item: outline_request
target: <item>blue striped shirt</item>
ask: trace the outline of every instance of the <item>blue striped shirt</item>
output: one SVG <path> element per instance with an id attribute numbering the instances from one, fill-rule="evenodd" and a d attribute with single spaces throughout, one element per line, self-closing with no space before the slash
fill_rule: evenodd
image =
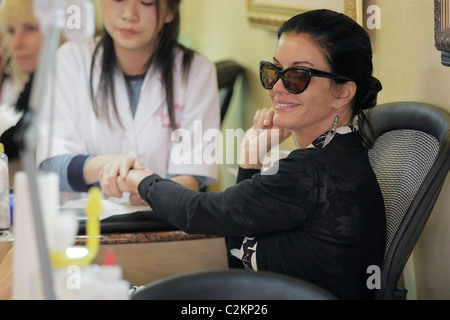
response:
<path id="1" fill-rule="evenodd" d="M 127 85 L 127 89 L 131 107 L 132 114 L 134 119 L 140 97 L 141 89 L 144 81 L 145 75 L 145 74 L 141 75 L 132 76 L 128 75 L 125 75 L 125 81 Z"/>

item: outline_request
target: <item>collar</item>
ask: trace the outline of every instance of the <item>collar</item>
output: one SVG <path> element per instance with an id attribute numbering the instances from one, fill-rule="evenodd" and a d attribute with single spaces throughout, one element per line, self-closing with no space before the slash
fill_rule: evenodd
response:
<path id="1" fill-rule="evenodd" d="M 335 133 L 328 142 L 328 143 L 325 144 L 325 140 L 329 135 L 329 131 L 326 132 L 321 135 L 314 140 L 307 148 L 315 148 L 319 149 L 325 147 L 335 136 L 342 135 L 350 133 L 355 132 L 357 131 L 357 127 L 353 126 L 345 126 L 337 128 Z"/>

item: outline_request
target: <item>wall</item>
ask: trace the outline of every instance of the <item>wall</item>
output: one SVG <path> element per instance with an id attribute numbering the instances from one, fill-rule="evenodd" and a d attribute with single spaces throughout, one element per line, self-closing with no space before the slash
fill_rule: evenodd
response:
<path id="1" fill-rule="evenodd" d="M 383 84 L 384 88 L 379 97 L 379 103 L 403 100 L 419 101 L 433 104 L 450 111 L 450 68 L 443 67 L 440 63 L 440 54 L 434 47 L 434 2 L 430 0 L 365 0 L 365 8 L 373 3 L 381 8 L 381 30 L 368 30 L 373 43 L 374 53 L 375 76 L 379 78 Z M 251 124 L 253 115 L 258 108 L 270 106 L 266 92 L 261 88 L 258 78 L 258 64 L 261 59 L 272 59 L 276 44 L 276 33 L 249 26 L 246 15 L 247 4 L 245 0 L 183 0 L 181 5 L 182 17 L 182 33 L 187 43 L 214 61 L 231 58 L 235 60 L 245 68 L 245 76 L 241 83 L 241 88 L 236 94 L 222 128 L 248 128 Z M 431 218 L 410 262 L 406 277 L 411 299 L 450 299 L 450 218 L 448 214 L 450 210 L 450 178 L 448 178 Z M 220 190 L 234 182 L 227 167 L 221 169 L 221 181 L 216 187 Z M 288 149 L 294 146 L 289 141 L 283 147 Z"/>

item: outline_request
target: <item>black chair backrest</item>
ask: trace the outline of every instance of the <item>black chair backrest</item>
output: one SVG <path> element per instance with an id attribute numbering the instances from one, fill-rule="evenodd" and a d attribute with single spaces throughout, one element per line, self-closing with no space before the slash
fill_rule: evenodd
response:
<path id="1" fill-rule="evenodd" d="M 307 282 L 294 278 L 279 274 L 264 272 L 254 272 L 234 269 L 236 270 L 223 270 L 199 272 L 178 275 L 153 282 L 138 290 L 132 297 L 133 300 L 336 300 L 335 296 L 320 288 Z"/>
<path id="2" fill-rule="evenodd" d="M 450 165 L 450 115 L 442 109 L 426 104 L 411 102 L 399 102 L 377 106 L 372 113 L 375 136 L 375 147 L 369 151 L 369 157 L 382 191 L 386 207 L 387 235 L 384 264 L 381 269 L 381 289 L 376 291 L 375 299 L 405 299 L 407 290 L 397 288 L 397 283 L 410 256 L 424 228 L 446 178 Z"/>
<path id="3" fill-rule="evenodd" d="M 234 61 L 230 60 L 223 60 L 215 63 L 217 72 L 217 76 L 219 92 L 221 111 L 221 120 L 222 122 L 227 111 L 233 94 L 234 88 L 235 83 L 238 76 L 243 72 L 243 68 L 238 64 Z"/>

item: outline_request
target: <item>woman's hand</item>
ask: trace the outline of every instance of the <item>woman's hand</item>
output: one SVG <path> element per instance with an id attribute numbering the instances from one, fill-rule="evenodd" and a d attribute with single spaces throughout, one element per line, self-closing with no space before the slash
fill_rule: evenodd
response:
<path id="1" fill-rule="evenodd" d="M 134 169 L 129 171 L 125 179 L 119 176 L 116 180 L 117 185 L 121 192 L 130 192 L 130 205 L 146 205 L 145 201 L 141 197 L 138 191 L 138 187 L 141 181 L 145 178 L 151 175 L 156 174 L 152 171 L 143 169 L 137 170 Z"/>
<path id="2" fill-rule="evenodd" d="M 125 180 L 128 174 L 131 169 L 144 169 L 139 161 L 139 160 L 132 156 L 120 155 L 118 156 L 103 156 L 95 157 L 96 164 L 99 168 L 97 172 L 98 172 L 98 179 L 104 198 L 113 197 L 122 197 L 122 191 L 117 184 L 119 179 Z"/>
<path id="3" fill-rule="evenodd" d="M 254 117 L 253 126 L 247 131 L 241 144 L 240 166 L 243 168 L 252 169 L 260 169 L 262 166 L 262 161 L 268 152 L 274 147 L 289 137 L 291 134 L 290 130 L 278 128 L 273 123 L 274 112 L 273 108 L 265 108 L 257 111 Z"/>

